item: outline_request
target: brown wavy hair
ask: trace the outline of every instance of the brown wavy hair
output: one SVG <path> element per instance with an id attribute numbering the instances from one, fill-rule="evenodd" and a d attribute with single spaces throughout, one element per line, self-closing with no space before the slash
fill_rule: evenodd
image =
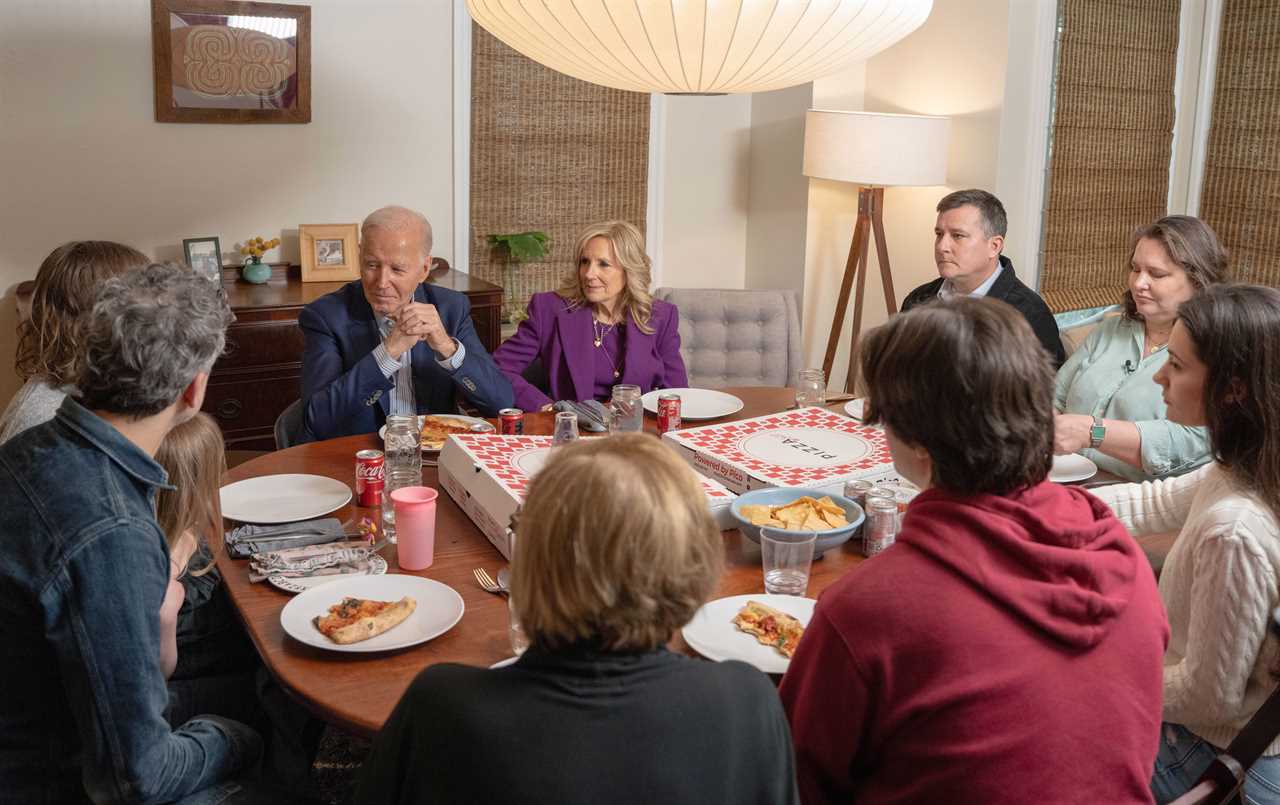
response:
<path id="1" fill-rule="evenodd" d="M 724 562 L 723 539 L 711 516 L 703 492 L 691 469 L 669 448 L 647 434 L 627 434 L 581 441 L 556 449 L 543 469 L 535 476 L 517 522 L 511 584 L 512 606 L 532 645 L 552 652 L 581 642 L 612 651 L 651 650 L 666 643 L 674 631 L 688 622 L 717 586 Z"/>
<path id="2" fill-rule="evenodd" d="M 925 448 L 932 461 L 933 485 L 956 493 L 1002 495 L 1043 482 L 1052 464 L 1054 424 L 1052 403 L 1054 374 L 1049 358 L 1024 317 L 1004 301 L 987 298 L 959 297 L 916 308 L 871 331 L 861 351 L 861 366 L 869 391 L 869 424 L 885 423 L 905 442 Z"/>
<path id="3" fill-rule="evenodd" d="M 1280 517 L 1280 290 L 1241 283 L 1214 286 L 1180 305 L 1179 317 L 1207 371 L 1203 396 L 1211 449 L 1215 460 L 1241 485 L 1255 493 L 1270 508 L 1274 516 Z"/>
<path id="4" fill-rule="evenodd" d="M 167 472 L 169 483 L 177 488 L 172 491 L 160 489 L 156 499 L 156 517 L 171 550 L 185 534 L 191 533 L 199 545 L 219 544 L 211 539 L 221 534 L 222 526 L 219 488 L 226 469 L 224 442 L 220 428 L 208 414 L 199 411 L 195 416 L 170 430 L 161 443 L 154 458 Z M 207 573 L 213 567 L 211 563 L 192 572 L 192 576 Z"/>
<path id="5" fill-rule="evenodd" d="M 132 247 L 108 241 L 76 241 L 59 246 L 45 258 L 37 273 L 29 318 L 19 323 L 15 370 L 24 381 L 34 376 L 44 376 L 54 388 L 75 382 L 84 350 L 79 334 L 81 316 L 92 309 L 101 282 L 131 269 L 147 265 L 151 260 Z"/>
<path id="6" fill-rule="evenodd" d="M 1129 262 L 1131 266 L 1138 242 L 1147 238 L 1158 241 L 1173 262 L 1185 271 L 1198 292 L 1228 279 L 1228 254 L 1212 228 L 1198 217 L 1172 214 L 1135 230 L 1129 241 Z M 1143 318 L 1138 312 L 1130 290 L 1126 289 L 1122 297 L 1123 317 L 1140 322 Z"/>
<path id="7" fill-rule="evenodd" d="M 649 336 L 655 331 L 650 322 L 653 300 L 648 288 L 651 282 L 652 263 L 645 251 L 644 235 L 633 224 L 618 219 L 589 225 L 581 232 L 575 246 L 574 269 L 565 276 L 557 293 L 569 302 L 570 309 L 588 304 L 579 279 L 578 268 L 588 242 L 597 237 L 603 237 L 609 242 L 618 264 L 624 271 L 625 283 L 621 297 L 621 309 L 624 317 L 630 317 L 639 330 Z"/>

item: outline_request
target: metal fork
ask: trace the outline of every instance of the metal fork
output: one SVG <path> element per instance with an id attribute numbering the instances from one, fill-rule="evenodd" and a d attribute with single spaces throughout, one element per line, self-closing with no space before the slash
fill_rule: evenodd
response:
<path id="1" fill-rule="evenodd" d="M 478 583 L 484 590 L 493 594 L 507 595 L 508 591 L 496 582 L 484 568 L 475 568 L 473 573 Z"/>

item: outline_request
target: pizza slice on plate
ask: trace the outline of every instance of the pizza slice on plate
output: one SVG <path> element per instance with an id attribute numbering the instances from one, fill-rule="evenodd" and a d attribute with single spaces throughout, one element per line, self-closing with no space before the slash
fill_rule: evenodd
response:
<path id="1" fill-rule="evenodd" d="M 793 654 L 805 627 L 793 616 L 757 601 L 748 601 L 733 619 L 734 625 L 740 630 L 754 635 L 761 644 L 773 646 L 784 656 L 790 658 Z"/>
<path id="2" fill-rule="evenodd" d="M 381 634 L 401 623 L 416 609 L 416 601 L 412 597 L 406 596 L 398 601 L 388 602 L 348 597 L 330 607 L 328 613 L 313 620 L 315 627 L 331 641 L 338 644 L 349 644 L 363 641 Z"/>
<path id="3" fill-rule="evenodd" d="M 428 450 L 438 450 L 442 448 L 445 441 L 450 434 L 464 434 L 473 432 L 472 424 L 455 418 L 443 416 L 428 415 L 423 418 L 420 433 L 421 448 Z"/>

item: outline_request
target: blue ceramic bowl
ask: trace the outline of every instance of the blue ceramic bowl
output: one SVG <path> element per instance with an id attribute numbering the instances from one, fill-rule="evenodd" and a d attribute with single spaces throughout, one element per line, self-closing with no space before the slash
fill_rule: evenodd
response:
<path id="1" fill-rule="evenodd" d="M 761 505 L 776 506 L 790 503 L 806 495 L 815 498 L 830 497 L 835 504 L 843 508 L 849 525 L 845 527 L 818 531 L 788 531 L 787 533 L 801 536 L 816 535 L 815 557 L 827 550 L 838 546 L 849 540 L 865 519 L 864 511 L 857 503 L 840 495 L 822 493 L 800 488 L 775 488 L 750 491 L 738 497 L 731 505 L 731 514 L 737 522 L 739 530 L 750 540 L 759 544 L 761 527 L 751 524 L 741 513 L 742 505 Z"/>

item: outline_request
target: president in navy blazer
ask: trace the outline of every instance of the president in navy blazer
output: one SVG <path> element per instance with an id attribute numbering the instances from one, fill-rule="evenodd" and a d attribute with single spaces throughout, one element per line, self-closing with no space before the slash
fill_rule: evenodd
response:
<path id="1" fill-rule="evenodd" d="M 432 232 L 427 218 L 412 210 L 392 206 L 379 209 L 366 218 L 361 228 L 361 278 L 307 305 L 298 318 L 306 340 L 302 369 L 304 441 L 378 431 L 390 414 L 457 412 L 455 397 L 459 394 L 489 417 L 514 403 L 513 389 L 479 341 L 470 316 L 470 303 L 463 294 L 424 283 L 431 260 Z"/>

